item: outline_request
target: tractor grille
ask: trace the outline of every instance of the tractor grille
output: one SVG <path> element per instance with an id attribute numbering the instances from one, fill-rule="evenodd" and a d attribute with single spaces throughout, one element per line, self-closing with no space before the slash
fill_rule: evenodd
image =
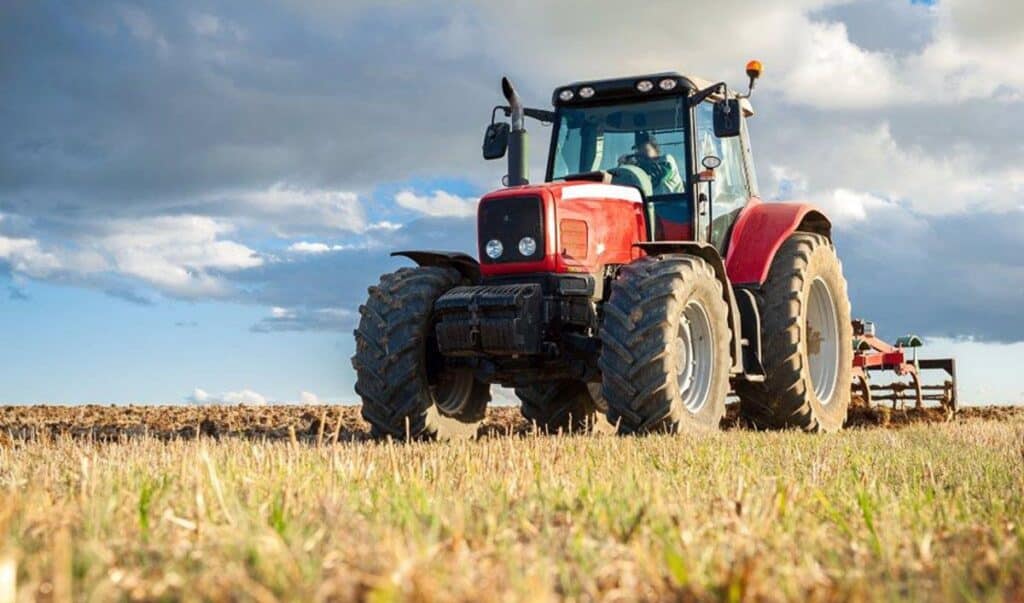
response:
<path id="1" fill-rule="evenodd" d="M 539 261 L 543 259 L 545 247 L 543 227 L 543 211 L 540 197 L 508 197 L 487 200 L 480 205 L 478 226 L 479 240 L 479 256 L 482 263 L 490 264 Z M 531 256 L 524 256 L 519 249 L 519 241 L 526 236 L 532 237 L 536 242 L 536 250 Z M 503 249 L 502 255 L 495 259 L 490 258 L 486 252 L 487 242 L 495 239 L 501 242 Z"/>

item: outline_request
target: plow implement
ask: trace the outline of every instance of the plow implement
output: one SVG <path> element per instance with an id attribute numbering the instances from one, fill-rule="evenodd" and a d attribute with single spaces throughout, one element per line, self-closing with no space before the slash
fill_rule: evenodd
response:
<path id="1" fill-rule="evenodd" d="M 924 344 L 918 336 L 910 335 L 898 338 L 894 346 L 876 337 L 874 323 L 862 320 L 853 320 L 854 345 L 853 390 L 854 402 L 858 397 L 862 405 L 868 406 L 889 402 L 893 408 L 905 408 L 909 402 L 916 408 L 923 408 L 926 403 L 939 406 L 951 414 L 957 411 L 956 361 L 952 358 L 932 359 L 919 359 L 916 350 Z M 935 370 L 945 372 L 940 381 L 924 382 L 921 375 L 927 371 L 933 376 Z M 891 380 L 886 383 L 873 384 L 872 373 L 890 373 Z"/>

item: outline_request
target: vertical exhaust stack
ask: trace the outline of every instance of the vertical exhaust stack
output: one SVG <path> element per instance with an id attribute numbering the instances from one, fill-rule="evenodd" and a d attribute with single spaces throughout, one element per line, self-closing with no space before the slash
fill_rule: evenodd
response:
<path id="1" fill-rule="evenodd" d="M 510 106 L 511 129 L 509 138 L 508 155 L 508 186 L 516 186 L 529 184 L 528 163 L 528 135 L 524 125 L 524 109 L 519 96 L 507 77 L 502 77 L 502 91 Z"/>

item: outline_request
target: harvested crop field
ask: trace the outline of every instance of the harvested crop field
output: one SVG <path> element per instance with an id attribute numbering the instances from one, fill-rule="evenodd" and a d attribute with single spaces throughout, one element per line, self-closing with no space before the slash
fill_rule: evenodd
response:
<path id="1" fill-rule="evenodd" d="M 966 409 L 950 422 L 938 414 L 859 411 L 857 428 L 837 434 L 761 433 L 743 430 L 638 438 L 532 436 L 511 408 L 493 411 L 481 440 L 449 443 L 379 444 L 362 442 L 366 431 L 354 408 L 252 407 L 4 407 L 0 435 L 0 600 L 373 600 L 543 601 L 548 600 L 1023 600 L 1024 583 L 1024 414 L 1014 409 Z"/>
<path id="2" fill-rule="evenodd" d="M 0 406 L 0 438 L 26 439 L 67 435 L 72 437 L 105 440 L 145 436 L 161 439 L 193 438 L 198 434 L 213 437 L 240 437 L 260 439 L 295 439 L 303 441 L 358 441 L 367 439 L 369 427 L 359 415 L 358 406 L 310 406 L 290 405 L 268 406 L 42 406 Z M 1024 417 L 1024 407 L 965 407 L 953 418 L 940 408 L 900 409 L 877 408 L 851 408 L 847 428 L 899 428 L 921 423 L 963 422 L 982 419 L 1007 420 Z M 481 430 L 481 435 L 494 436 L 531 433 L 531 427 L 521 417 L 517 407 L 491 408 Z M 732 404 L 721 427 L 728 430 L 738 429 L 738 407 Z"/>

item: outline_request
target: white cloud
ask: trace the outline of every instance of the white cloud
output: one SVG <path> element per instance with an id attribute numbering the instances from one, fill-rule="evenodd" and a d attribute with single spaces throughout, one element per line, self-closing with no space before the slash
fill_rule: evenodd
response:
<path id="1" fill-rule="evenodd" d="M 195 388 L 192 393 L 186 397 L 186 401 L 192 404 L 201 405 L 240 405 L 263 406 L 268 404 L 267 398 L 257 392 L 250 389 L 245 389 L 238 391 L 231 391 L 216 395 L 211 394 L 200 388 Z"/>
<path id="2" fill-rule="evenodd" d="M 358 315 L 355 311 L 347 308 L 336 308 L 332 307 L 314 308 L 272 307 L 270 316 L 262 319 L 251 327 L 252 331 L 258 333 L 288 332 L 314 330 L 323 331 L 350 331 L 355 325 Z"/>
<path id="3" fill-rule="evenodd" d="M 933 9 L 938 17 L 932 43 L 908 62 L 908 75 L 922 82 L 930 94 L 939 96 L 939 102 L 960 101 L 998 96 L 1006 100 L 1020 100 L 1024 87 L 1024 67 L 1019 60 L 1024 54 L 1024 5 L 1015 0 L 977 2 L 972 0 L 944 0 Z"/>
<path id="4" fill-rule="evenodd" d="M 398 193 L 395 197 L 396 203 L 402 207 L 433 217 L 466 217 L 476 215 L 477 200 L 460 197 L 441 190 L 436 190 L 429 196 L 421 196 L 407 190 Z"/>
<path id="5" fill-rule="evenodd" d="M 358 243 L 336 244 L 329 244 L 318 242 L 301 241 L 290 244 L 286 250 L 292 253 L 303 255 L 303 254 L 316 255 L 331 252 L 344 251 L 360 249 L 370 249 L 379 246 L 379 242 L 369 237 L 367 240 Z"/>
<path id="6" fill-rule="evenodd" d="M 783 180 L 791 182 L 798 181 L 811 200 L 846 211 L 846 206 L 837 204 L 836 190 L 865 191 L 876 197 L 904 204 L 920 214 L 937 215 L 963 212 L 967 210 L 1006 211 L 1017 207 L 1024 184 L 1024 169 L 1012 164 L 1008 166 L 988 165 L 974 148 L 967 144 L 951 144 L 938 155 L 927 149 L 898 143 L 887 122 L 868 128 L 833 126 L 821 126 L 816 136 L 810 137 L 803 132 L 782 133 L 783 146 L 789 151 L 785 164 L 775 164 L 769 173 L 777 186 Z"/>
<path id="7" fill-rule="evenodd" d="M 882 53 L 865 51 L 850 41 L 845 24 L 840 23 L 809 23 L 802 39 L 805 48 L 800 59 L 784 75 L 784 87 L 790 102 L 813 105 L 831 109 L 871 107 L 882 105 L 892 101 L 904 93 L 895 74 L 897 65 L 892 57 Z"/>
<path id="8" fill-rule="evenodd" d="M 195 388 L 191 394 L 184 398 L 187 403 L 198 405 L 235 405 L 264 406 L 270 404 L 283 404 L 320 405 L 331 403 L 327 400 L 320 398 L 317 394 L 304 390 L 300 392 L 298 400 L 294 401 L 278 401 L 270 399 L 256 391 L 247 388 L 236 391 L 230 391 L 217 394 L 212 394 L 201 388 Z"/>
<path id="9" fill-rule="evenodd" d="M 264 262 L 254 250 L 240 243 L 221 238 L 234 230 L 233 226 L 207 217 L 195 216 L 163 216 L 143 219 L 121 219 L 92 225 L 90 232 L 79 234 L 60 244 L 47 243 L 33 238 L 16 238 L 0 236 L 0 258 L 16 273 L 35 278 L 59 278 L 67 281 L 94 284 L 105 275 L 127 276 L 140 280 L 163 292 L 186 297 L 223 295 L 227 290 L 217 272 L 229 272 L 259 266 Z"/>
<path id="10" fill-rule="evenodd" d="M 308 188 L 282 183 L 278 183 L 265 190 L 244 192 L 236 195 L 237 210 L 241 217 L 248 218 L 262 226 L 269 226 L 277 233 L 283 235 L 327 231 L 364 232 L 368 227 L 366 213 L 358 196 L 355 192 L 316 188 Z"/>
<path id="11" fill-rule="evenodd" d="M 289 251 L 297 253 L 308 253 L 315 254 L 324 253 L 332 250 L 332 246 L 323 243 L 301 241 L 289 245 L 288 250 Z"/>
<path id="12" fill-rule="evenodd" d="M 868 219 L 870 212 L 889 205 L 888 201 L 871 194 L 841 188 L 833 191 L 831 197 L 825 197 L 820 205 L 825 209 L 827 214 L 835 224 L 844 224 L 852 222 L 863 222 Z"/>
<path id="13" fill-rule="evenodd" d="M 457 14 L 426 35 L 427 47 L 445 57 L 482 49 L 513 73 L 542 73 L 548 81 L 560 82 L 666 70 L 719 79 L 741 88 L 745 84 L 741 68 L 747 59 L 757 57 L 765 63 L 764 92 L 778 91 L 791 102 L 827 110 L 866 109 L 922 103 L 944 104 L 999 95 L 1003 99 L 1019 98 L 1024 90 L 1024 68 L 1018 60 L 1024 53 L 1024 6 L 1016 0 L 944 0 L 935 7 L 918 7 L 920 18 L 934 24 L 927 45 L 894 53 L 868 50 L 852 42 L 844 22 L 822 20 L 819 10 L 842 1 L 820 0 L 753 3 L 737 0 L 717 2 L 714 16 L 701 5 L 657 0 L 631 6 L 629 26 L 623 27 L 617 4 L 609 0 L 591 4 L 585 27 L 565 28 L 562 24 L 579 19 L 576 6 L 527 1 L 511 12 L 498 5 L 484 7 L 491 15 L 471 21 Z M 688 30 L 686 37 L 659 25 L 667 13 L 682 22 L 699 22 L 707 26 Z M 744 44 L 726 44 L 722 40 L 743 40 Z M 548 17 L 539 21 L 533 17 L 541 11 Z M 556 62 L 542 59 L 551 56 L 560 57 Z M 613 35 L 617 44 L 605 43 Z M 885 28 L 886 22 L 871 26 Z"/>
<path id="14" fill-rule="evenodd" d="M 37 240 L 25 238 L 13 238 L 0 236 L 0 258 L 10 265 L 13 271 L 36 278 L 44 278 L 57 271 L 61 268 L 61 262 L 55 255 L 41 250 Z"/>
<path id="15" fill-rule="evenodd" d="M 90 241 L 96 248 L 110 257 L 113 270 L 125 275 L 137 277 L 165 291 L 182 295 L 215 295 L 223 291 L 222 282 L 209 271 L 232 271 L 262 265 L 262 259 L 250 248 L 234 241 L 222 240 L 218 237 L 234 230 L 232 226 L 206 217 L 194 216 L 165 216 L 140 220 L 122 220 L 111 223 L 107 231 Z"/>
<path id="16" fill-rule="evenodd" d="M 371 224 L 367 227 L 367 231 L 370 232 L 376 231 L 391 232 L 401 229 L 404 225 L 388 221 L 380 221 Z"/>

